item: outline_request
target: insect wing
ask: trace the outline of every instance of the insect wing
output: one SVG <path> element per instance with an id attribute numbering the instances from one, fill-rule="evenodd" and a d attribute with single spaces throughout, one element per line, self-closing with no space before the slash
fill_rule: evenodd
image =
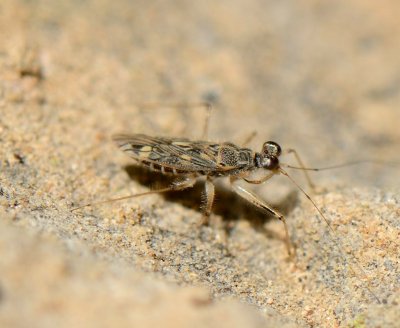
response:
<path id="1" fill-rule="evenodd" d="M 153 137 L 141 134 L 134 135 L 118 135 L 112 138 L 119 147 L 131 157 L 139 161 L 147 161 L 164 166 L 187 171 L 212 171 L 218 168 L 217 160 L 218 154 L 217 144 L 200 141 L 193 142 L 187 139 L 179 138 L 175 138 Z"/>

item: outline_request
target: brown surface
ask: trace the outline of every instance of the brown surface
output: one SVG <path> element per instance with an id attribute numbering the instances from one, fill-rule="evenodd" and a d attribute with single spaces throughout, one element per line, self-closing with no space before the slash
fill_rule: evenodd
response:
<path id="1" fill-rule="evenodd" d="M 326 224 L 318 223 L 315 209 L 282 177 L 255 190 L 286 213 L 292 237 L 298 249 L 295 263 L 287 261 L 280 222 L 265 219 L 230 192 L 226 185 L 219 185 L 212 227 L 198 227 L 200 190 L 166 197 L 152 196 L 71 213 L 70 208 L 88 202 L 146 190 L 161 179 L 129 165 L 133 163 L 113 146 L 109 137 L 116 132 L 181 133 L 188 124 L 193 135 L 201 125 L 200 112 L 161 108 L 145 111 L 136 105 L 145 102 L 173 102 L 209 100 L 216 102 L 211 125 L 212 139 L 238 142 L 254 129 L 259 133 L 252 144 L 257 150 L 264 140 L 274 139 L 286 147 L 295 147 L 312 166 L 328 165 L 354 159 L 371 158 L 399 161 L 400 119 L 400 25 L 397 18 L 400 7 L 397 1 L 293 1 L 150 2 L 144 1 L 33 1 L 10 1 L 0 3 L 0 184 L 1 225 L 0 242 L 0 325 L 36 326 L 73 325 L 122 325 L 207 326 L 211 323 L 254 327 L 283 322 L 288 326 L 344 326 L 348 324 L 393 327 L 399 322 L 399 166 L 364 165 L 313 175 L 326 192 L 312 197 L 330 219 L 342 246 L 340 251 L 329 236 Z M 354 263 L 355 276 L 344 262 L 344 253 L 352 252 L 368 277 L 369 284 Z M 368 285 L 384 304 L 379 305 L 367 290 Z M 293 174 L 303 185 L 303 176 Z"/>

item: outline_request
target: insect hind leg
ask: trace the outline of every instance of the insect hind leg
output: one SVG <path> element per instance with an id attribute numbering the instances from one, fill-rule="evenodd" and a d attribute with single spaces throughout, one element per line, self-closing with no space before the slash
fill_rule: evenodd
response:
<path id="1" fill-rule="evenodd" d="M 102 201 L 93 203 L 89 203 L 72 209 L 71 212 L 87 207 L 92 206 L 124 200 L 132 198 L 135 198 L 153 194 L 162 193 L 173 191 L 180 191 L 189 188 L 193 187 L 196 181 L 196 177 L 186 177 L 185 179 L 179 180 L 172 183 L 169 187 L 158 189 L 136 194 L 133 194 L 121 197 Z"/>

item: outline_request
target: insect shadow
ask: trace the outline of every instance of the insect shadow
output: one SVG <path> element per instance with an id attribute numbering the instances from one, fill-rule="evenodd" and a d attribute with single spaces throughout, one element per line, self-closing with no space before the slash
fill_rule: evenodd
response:
<path id="1" fill-rule="evenodd" d="M 221 216 L 226 223 L 225 228 L 229 234 L 229 224 L 242 218 L 246 219 L 256 231 L 263 233 L 269 238 L 283 240 L 283 238 L 278 236 L 273 232 L 265 228 L 265 223 L 271 219 L 276 220 L 276 217 L 272 215 L 267 215 L 256 208 L 240 197 L 230 189 L 220 184 L 216 184 L 216 194 L 215 201 L 213 205 L 213 213 Z M 176 181 L 176 177 L 168 176 L 158 172 L 154 172 L 150 171 L 145 167 L 138 165 L 127 165 L 123 168 L 131 179 L 147 187 L 151 186 L 153 189 L 167 186 Z M 169 201 L 173 201 L 191 209 L 195 209 L 201 212 L 202 198 L 204 191 L 204 183 L 200 179 L 194 186 L 183 191 L 173 191 L 160 194 L 164 198 Z M 278 203 L 271 203 L 272 206 L 286 216 L 295 208 L 298 202 L 298 193 L 294 190 L 282 201 Z"/>

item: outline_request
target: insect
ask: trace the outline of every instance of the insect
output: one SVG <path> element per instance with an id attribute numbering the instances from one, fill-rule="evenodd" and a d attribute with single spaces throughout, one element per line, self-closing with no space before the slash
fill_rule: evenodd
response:
<path id="1" fill-rule="evenodd" d="M 205 186 L 206 202 L 203 209 L 202 224 L 208 223 L 211 212 L 215 194 L 214 179 L 223 177 L 227 177 L 233 190 L 241 197 L 267 214 L 275 217 L 283 223 L 285 234 L 285 245 L 290 258 L 294 255 L 285 218 L 282 214 L 270 206 L 256 194 L 239 184 L 238 181 L 244 181 L 250 184 L 262 184 L 276 175 L 284 175 L 306 196 L 326 223 L 332 235 L 336 236 L 328 220 L 309 195 L 305 191 L 286 171 L 284 167 L 302 170 L 310 187 L 315 188 L 307 172 L 335 168 L 347 165 L 353 165 L 361 161 L 317 169 L 305 167 L 298 153 L 293 149 L 282 149 L 280 145 L 273 141 L 264 142 L 260 151 L 254 151 L 246 146 L 255 135 L 255 132 L 245 140 L 242 145 L 236 145 L 230 142 L 215 142 L 207 141 L 209 114 L 211 110 L 211 105 L 203 104 L 207 110 L 207 116 L 201 140 L 197 141 L 184 138 L 160 137 L 142 134 L 118 135 L 112 137 L 117 146 L 130 157 L 151 170 L 160 172 L 163 174 L 176 176 L 177 180 L 167 187 L 136 194 L 85 205 L 74 209 L 75 210 L 88 206 L 158 193 L 173 191 L 179 191 L 193 187 L 199 177 L 205 177 Z M 288 165 L 279 161 L 282 154 L 293 154 L 299 166 Z M 252 174 L 260 170 L 265 172 L 263 177 L 256 179 L 252 178 Z M 365 276 L 365 274 L 352 253 L 351 256 L 352 261 Z M 338 248 L 342 249 L 340 241 L 332 239 Z M 379 301 L 378 297 L 367 287 L 371 294 Z M 344 256 L 344 260 L 348 260 L 348 256 Z"/>
<path id="2" fill-rule="evenodd" d="M 243 180 L 251 184 L 261 184 L 275 175 L 283 172 L 279 164 L 279 157 L 282 152 L 281 147 L 277 143 L 270 141 L 264 143 L 260 152 L 255 152 L 248 148 L 244 148 L 228 142 L 220 143 L 205 141 L 192 141 L 188 139 L 179 138 L 154 137 L 140 134 L 132 135 L 117 135 L 113 139 L 122 151 L 151 170 L 180 177 L 177 181 L 167 188 L 156 190 L 151 192 L 178 191 L 193 187 L 197 178 L 202 176 L 206 177 L 205 184 L 206 203 L 204 207 L 202 222 L 207 224 L 210 216 L 215 194 L 214 179 L 220 177 L 229 177 L 230 183 L 233 189 L 237 194 L 263 211 L 276 217 L 284 223 L 287 247 L 290 254 L 289 237 L 284 216 L 267 204 L 252 192 L 237 184 L 237 180 Z M 257 169 L 263 169 L 269 172 L 266 176 L 258 180 L 253 180 L 248 177 Z"/>
<path id="3" fill-rule="evenodd" d="M 275 175 L 282 174 L 288 176 L 280 164 L 279 157 L 283 152 L 281 146 L 273 141 L 268 141 L 263 144 L 261 151 L 257 152 L 245 147 L 256 134 L 252 133 L 244 142 L 241 147 L 230 142 L 218 143 L 204 140 L 207 138 L 211 104 L 199 104 L 207 108 L 207 115 L 201 141 L 194 141 L 184 138 L 156 137 L 143 134 L 121 135 L 114 136 L 113 140 L 120 149 L 136 161 L 153 171 L 157 171 L 164 174 L 177 176 L 177 180 L 168 187 L 160 189 L 86 205 L 73 209 L 75 210 L 87 206 L 157 193 L 172 191 L 179 191 L 193 187 L 199 177 L 205 177 L 205 186 L 206 202 L 203 210 L 202 223 L 207 224 L 210 217 L 215 194 L 214 178 L 228 177 L 233 190 L 241 197 L 267 214 L 274 216 L 283 222 L 285 233 L 285 243 L 288 253 L 292 255 L 290 240 L 286 221 L 283 215 L 267 204 L 258 196 L 249 190 L 236 183 L 241 180 L 251 184 L 262 184 Z M 266 171 L 266 175 L 260 179 L 252 179 L 250 174 L 259 169 Z M 294 153 L 300 167 L 305 167 L 295 149 L 286 149 L 285 153 Z M 314 187 L 306 171 L 304 171 L 309 185 Z"/>

